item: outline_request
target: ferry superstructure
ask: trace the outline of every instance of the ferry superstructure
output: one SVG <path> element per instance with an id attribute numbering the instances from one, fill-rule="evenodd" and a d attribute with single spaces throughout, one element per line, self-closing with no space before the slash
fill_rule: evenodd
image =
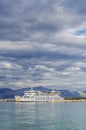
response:
<path id="1" fill-rule="evenodd" d="M 53 101 L 51 102 L 58 101 L 63 101 L 64 99 L 65 98 L 61 97 L 59 93 L 55 91 L 48 92 L 44 92 L 32 90 L 28 91 L 25 91 L 23 96 L 15 96 L 15 100 L 17 101 L 26 102 L 48 102 Z"/>

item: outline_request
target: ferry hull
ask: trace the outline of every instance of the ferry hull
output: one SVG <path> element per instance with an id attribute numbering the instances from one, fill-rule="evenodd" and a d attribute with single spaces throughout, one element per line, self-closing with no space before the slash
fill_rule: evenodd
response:
<path id="1" fill-rule="evenodd" d="M 64 98 L 61 98 L 61 97 L 57 99 L 53 98 L 49 99 L 49 97 L 43 99 L 43 97 L 37 98 L 39 97 L 29 98 L 24 98 L 19 96 L 15 96 L 15 100 L 18 102 L 60 102 L 64 100 Z"/>
<path id="2" fill-rule="evenodd" d="M 15 96 L 15 99 L 18 103 L 19 101 L 24 102 L 51 102 L 62 101 L 65 99 L 63 98 L 59 95 L 60 94 L 54 91 L 50 92 L 43 92 L 37 91 L 39 92 L 32 90 L 30 91 L 25 91 L 24 96 L 20 97 L 22 96 Z"/>

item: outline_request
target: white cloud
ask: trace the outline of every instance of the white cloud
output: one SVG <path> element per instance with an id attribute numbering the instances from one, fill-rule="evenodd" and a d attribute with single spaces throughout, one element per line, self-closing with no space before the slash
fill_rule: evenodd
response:
<path id="1" fill-rule="evenodd" d="M 8 62 L 9 61 L 5 62 L 5 61 L 1 63 L 1 68 L 10 69 L 19 70 L 17 69 L 22 69 L 22 66 L 18 65 L 14 63 Z"/>

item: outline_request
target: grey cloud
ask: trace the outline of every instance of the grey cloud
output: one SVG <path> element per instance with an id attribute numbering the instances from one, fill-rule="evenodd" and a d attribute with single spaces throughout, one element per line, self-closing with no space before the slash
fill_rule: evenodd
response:
<path id="1" fill-rule="evenodd" d="M 81 15 L 85 15 L 86 13 L 86 0 L 80 1 L 82 0 L 75 0 L 77 1 L 73 0 L 66 0 L 64 1 L 64 5 L 66 5 L 67 9 L 68 7 L 70 11 L 74 11 L 80 15 L 81 13 Z"/>
<path id="2" fill-rule="evenodd" d="M 43 33 L 47 31 L 49 33 L 50 31 L 52 35 L 54 31 L 55 32 L 56 32 L 62 28 L 62 24 L 61 26 L 58 21 L 53 21 L 57 19 L 54 16 L 54 20 L 52 16 L 56 15 L 56 13 L 54 9 L 54 5 L 59 2 L 53 1 L 49 2 L 49 0 L 46 1 L 48 2 L 44 2 L 41 0 L 40 2 L 37 0 L 33 1 L 35 0 L 29 1 L 25 0 L 24 2 L 19 0 L 14 2 L 13 0 L 8 0 L 8 2 L 4 1 L 1 1 L 1 11 L 0 9 L 1 15 L 0 19 L 1 21 L 0 26 L 1 30 L 0 35 L 1 33 L 0 38 L 2 40 L 24 40 L 28 38 L 30 38 L 30 33 L 39 32 L 43 32 Z M 2 13 L 3 11 L 4 13 L 4 14 Z M 58 3 L 57 6 L 58 8 Z"/>
<path id="3" fill-rule="evenodd" d="M 50 32 L 55 32 L 59 30 L 61 28 L 57 25 L 46 23 L 38 23 L 36 24 L 35 24 L 27 28 L 29 30 L 32 32 L 35 31 L 41 31 L 39 32 L 44 31 L 49 33 Z"/>
<path id="4" fill-rule="evenodd" d="M 61 85 L 66 86 L 73 89 L 73 85 L 80 80 L 80 77 L 86 76 L 85 72 L 86 70 L 85 64 L 86 51 L 85 38 L 84 36 L 80 37 L 75 35 L 75 33 L 79 28 L 83 26 L 86 19 L 85 15 L 86 11 L 85 7 L 86 3 L 85 0 L 82 1 L 78 0 L 41 0 L 15 0 L 1 0 L 0 3 L 0 80 L 3 81 L 3 86 L 7 86 L 12 87 L 13 84 L 16 88 L 20 86 L 24 87 L 24 85 L 32 85 L 32 86 L 41 84 L 47 85 L 60 87 Z M 13 66 L 10 66 L 5 63 L 9 63 Z M 15 68 L 21 66 L 19 70 L 19 68 Z M 80 81 L 83 82 L 83 79 Z M 20 43 L 17 41 L 21 41 Z"/>
<path id="5" fill-rule="evenodd" d="M 51 52 L 53 51 L 41 50 L 37 50 L 39 51 L 35 50 L 35 51 L 26 50 L 24 51 L 1 51 L 0 54 L 1 56 L 8 57 L 19 58 L 17 59 L 22 58 L 20 59 L 25 58 L 41 58 L 45 57 L 45 58 L 54 60 L 63 59 L 69 60 L 76 59 L 76 60 L 79 59 L 83 59 L 86 57 L 75 55 L 77 54 L 70 55 L 72 54 L 66 54 L 64 53 L 62 54 L 58 52 L 55 51 Z"/>
<path id="6" fill-rule="evenodd" d="M 18 65 L 21 65 L 22 67 L 21 69 L 17 70 L 13 71 L 15 70 L 6 70 L 8 69 L 2 70 L 2 74 L 0 71 L 1 80 L 5 82 L 4 83 L 8 85 L 9 84 L 16 83 L 16 85 L 11 85 L 11 87 L 17 86 L 16 87 L 16 88 L 18 87 L 17 84 L 17 82 L 26 82 L 27 86 L 29 85 L 28 82 L 29 79 L 30 81 L 35 83 L 35 86 L 38 82 L 39 83 L 42 85 L 41 83 L 44 81 L 49 83 L 49 85 L 51 81 L 52 83 L 52 79 L 57 85 L 57 81 L 58 83 L 57 87 L 61 86 L 60 85 L 59 82 L 64 82 L 62 83 L 63 85 L 65 80 L 67 81 L 72 78 L 73 79 L 71 80 L 77 80 L 77 76 L 76 75 L 75 79 L 74 78 L 75 74 L 78 75 L 78 74 L 82 72 L 82 69 L 79 70 L 81 71 L 77 71 L 78 66 L 78 64 L 80 68 L 85 65 L 83 61 L 80 63 L 76 62 L 76 60 L 69 61 L 64 59 L 65 60 L 61 59 L 55 61 L 57 62 L 53 62 L 52 60 L 45 59 L 39 58 L 41 59 L 34 58 L 36 59 L 30 58 L 32 59 L 25 58 L 21 60 L 20 58 L 18 61 L 17 57 L 15 63 L 14 60 L 8 59 L 6 60 L 9 61 L 13 66 L 14 64 L 14 63 Z M 2 63 L 5 62 L 4 60 Z M 82 75 L 85 73 L 83 71 L 83 74 Z M 55 71 L 50 71 L 53 70 Z M 70 74 L 72 73 L 73 75 Z M 23 85 L 22 87 L 24 87 Z"/>

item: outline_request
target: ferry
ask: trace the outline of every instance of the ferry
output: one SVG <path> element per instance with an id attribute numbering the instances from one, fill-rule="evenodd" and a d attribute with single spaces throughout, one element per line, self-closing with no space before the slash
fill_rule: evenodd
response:
<path id="1" fill-rule="evenodd" d="M 57 102 L 65 100 L 64 99 L 64 98 L 60 96 L 60 94 L 56 91 L 52 90 L 51 92 L 44 92 L 32 90 L 28 91 L 25 91 L 23 96 L 15 96 L 15 100 L 18 102 Z"/>

